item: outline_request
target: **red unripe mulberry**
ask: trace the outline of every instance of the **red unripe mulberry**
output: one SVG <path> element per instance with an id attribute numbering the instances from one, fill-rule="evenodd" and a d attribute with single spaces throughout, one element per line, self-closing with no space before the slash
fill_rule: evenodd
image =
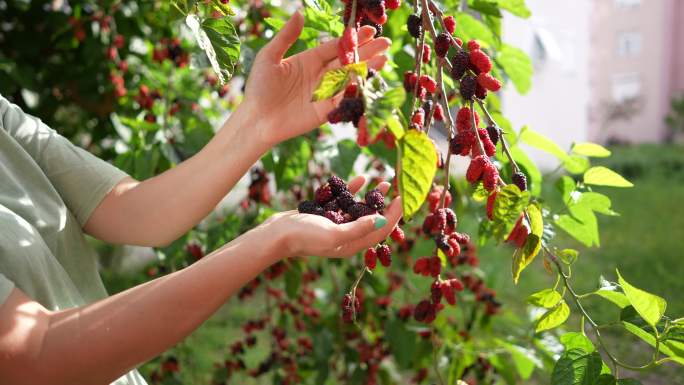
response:
<path id="1" fill-rule="evenodd" d="M 364 258 L 365 264 L 368 268 L 372 270 L 375 269 L 377 262 L 377 254 L 375 248 L 368 248 L 365 253 Z"/>
<path id="2" fill-rule="evenodd" d="M 342 65 L 347 65 L 353 63 L 355 59 L 356 52 L 358 45 L 358 37 L 356 28 L 351 27 L 347 27 L 344 31 L 343 35 L 340 39 L 338 43 L 338 56 L 339 60 Z"/>
<path id="3" fill-rule="evenodd" d="M 480 48 L 480 44 L 475 40 L 469 40 L 467 44 L 469 52 L 470 51 L 479 50 Z"/>
<path id="4" fill-rule="evenodd" d="M 437 90 L 437 85 L 434 79 L 427 75 L 422 75 L 420 78 L 419 83 L 421 87 L 425 88 L 428 93 L 433 93 Z"/>
<path id="5" fill-rule="evenodd" d="M 498 170 L 494 164 L 490 162 L 487 163 L 484 168 L 482 177 L 483 181 L 483 186 L 487 191 L 492 192 L 495 190 L 499 180 L 499 175 Z"/>
<path id="6" fill-rule="evenodd" d="M 427 64 L 428 63 L 430 62 L 431 56 L 431 49 L 429 45 L 425 44 L 423 46 L 422 58 L 422 62 Z"/>
<path id="7" fill-rule="evenodd" d="M 483 174 L 484 170 L 487 165 L 492 163 L 483 155 L 479 155 L 471 160 L 470 164 L 467 170 L 466 177 L 469 183 L 474 183 L 480 180 Z"/>
<path id="8" fill-rule="evenodd" d="M 401 0 L 385 0 L 385 5 L 387 9 L 394 10 L 398 9 L 401 5 Z"/>
<path id="9" fill-rule="evenodd" d="M 496 200 L 497 192 L 492 192 L 494 193 L 490 194 L 487 200 L 486 207 L 486 213 L 487 217 L 489 220 L 493 220 L 493 213 L 495 201 Z"/>
<path id="10" fill-rule="evenodd" d="M 405 242 L 405 240 L 406 240 L 404 231 L 398 226 L 396 226 L 390 235 L 392 239 L 396 242 L 400 244 Z"/>
<path id="11" fill-rule="evenodd" d="M 453 35 L 455 31 L 456 26 L 456 22 L 454 17 L 452 16 L 448 16 L 443 19 L 443 21 L 445 26 L 448 32 Z"/>
<path id="12" fill-rule="evenodd" d="M 388 267 L 391 265 L 391 250 L 389 246 L 385 244 L 382 244 L 377 246 L 375 250 L 377 254 L 377 256 L 383 266 Z"/>
<path id="13" fill-rule="evenodd" d="M 444 119 L 444 113 L 441 104 L 437 104 L 434 111 L 433 116 L 436 121 L 443 121 Z"/>
<path id="14" fill-rule="evenodd" d="M 491 71 L 492 67 L 492 63 L 489 57 L 481 50 L 477 49 L 478 50 L 470 50 L 470 60 L 471 64 L 475 66 L 479 70 L 484 73 Z"/>
<path id="15" fill-rule="evenodd" d="M 483 72 L 478 75 L 477 80 L 478 84 L 490 91 L 495 92 L 499 91 L 502 85 L 500 81 L 488 73 Z"/>

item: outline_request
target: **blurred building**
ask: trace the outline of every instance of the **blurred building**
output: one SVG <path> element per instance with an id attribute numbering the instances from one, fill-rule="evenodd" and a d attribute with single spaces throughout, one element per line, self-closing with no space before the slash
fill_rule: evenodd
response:
<path id="1" fill-rule="evenodd" d="M 526 95 L 519 95 L 511 88 L 504 95 L 505 109 L 517 128 L 524 123 L 551 137 L 566 149 L 572 141 L 589 140 L 604 143 L 613 141 L 634 143 L 663 141 L 669 133 L 663 118 L 668 114 L 672 96 L 684 94 L 684 0 L 577 0 L 570 2 L 527 0 L 532 16 L 528 21 L 506 16 L 504 23 L 504 36 L 509 43 L 522 48 L 532 57 L 535 69 L 532 91 Z"/>

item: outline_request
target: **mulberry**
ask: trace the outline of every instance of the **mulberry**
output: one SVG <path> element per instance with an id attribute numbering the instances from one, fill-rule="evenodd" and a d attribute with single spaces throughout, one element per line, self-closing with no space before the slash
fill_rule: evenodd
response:
<path id="1" fill-rule="evenodd" d="M 479 129 L 478 131 L 480 139 L 481 142 L 485 151 L 485 154 L 490 157 L 495 155 L 496 151 L 496 147 L 493 142 L 490 138 L 486 129 Z"/>
<path id="2" fill-rule="evenodd" d="M 452 42 L 452 36 L 446 33 L 440 33 L 437 37 L 435 43 L 435 52 L 438 57 L 442 58 L 446 56 L 450 47 Z"/>
<path id="3" fill-rule="evenodd" d="M 350 64 L 355 61 L 356 51 L 358 47 L 358 37 L 356 28 L 348 27 L 344 30 L 343 34 L 338 43 L 338 57 L 341 64 L 344 65 Z"/>
<path id="4" fill-rule="evenodd" d="M 467 42 L 468 50 L 472 51 L 481 49 L 480 48 L 480 44 L 475 40 L 471 40 Z"/>
<path id="5" fill-rule="evenodd" d="M 298 208 L 299 213 L 308 214 L 320 215 L 324 215 L 324 212 L 322 207 L 315 202 L 313 201 L 304 201 L 299 203 Z"/>
<path id="6" fill-rule="evenodd" d="M 483 181 L 483 186 L 487 191 L 492 192 L 495 190 L 499 180 L 499 175 L 498 170 L 494 164 L 488 161 L 484 168 L 482 177 Z"/>
<path id="7" fill-rule="evenodd" d="M 492 192 L 494 193 L 490 194 L 487 200 L 486 207 L 486 212 L 487 218 L 492 221 L 494 217 L 493 212 L 494 214 L 494 206 L 497 194 L 497 192 Z"/>
<path id="8" fill-rule="evenodd" d="M 423 32 L 422 21 L 419 15 L 412 14 L 408 17 L 407 22 L 407 28 L 410 35 L 415 38 L 420 38 Z"/>
<path id="9" fill-rule="evenodd" d="M 378 211 L 384 209 L 385 205 L 384 200 L 384 195 L 378 189 L 374 189 L 367 192 L 365 196 L 366 205 L 373 209 Z"/>
<path id="10" fill-rule="evenodd" d="M 389 246 L 385 244 L 382 244 L 377 246 L 375 250 L 378 258 L 383 266 L 385 267 L 389 267 L 390 266 L 392 261 L 391 256 L 391 250 Z"/>
<path id="11" fill-rule="evenodd" d="M 489 125 L 486 129 L 488 133 L 490 139 L 495 146 L 497 145 L 500 138 L 501 133 L 499 129 L 493 125 Z"/>
<path id="12" fill-rule="evenodd" d="M 477 84 L 475 77 L 471 76 L 466 76 L 461 79 L 460 86 L 460 91 L 461 95 L 464 99 L 468 100 L 472 99 L 475 93 L 475 89 Z"/>
<path id="13" fill-rule="evenodd" d="M 324 185 L 315 190 L 315 200 L 318 204 L 322 206 L 329 202 L 334 198 L 333 195 L 332 191 L 329 185 Z"/>
<path id="14" fill-rule="evenodd" d="M 454 17 L 452 16 L 448 16 L 443 19 L 443 21 L 445 26 L 448 32 L 453 35 L 455 31 L 456 26 L 456 22 Z"/>
<path id="15" fill-rule="evenodd" d="M 368 248 L 365 253 L 364 256 L 364 260 L 365 264 L 368 268 L 372 270 L 376 268 L 377 262 L 377 253 L 375 249 L 376 248 Z"/>
<path id="16" fill-rule="evenodd" d="M 470 164 L 467 170 L 466 177 L 469 183 L 474 183 L 480 180 L 486 166 L 491 163 L 488 158 L 483 155 L 479 155 L 471 160 Z"/>
<path id="17" fill-rule="evenodd" d="M 354 198 L 352 194 L 347 189 L 346 191 L 342 191 L 336 198 L 336 202 L 340 209 L 346 212 L 348 212 L 355 203 L 356 203 Z M 346 189 L 346 184 L 345 187 Z"/>
<path id="18" fill-rule="evenodd" d="M 401 0 L 385 0 L 385 5 L 387 9 L 394 10 L 398 9 L 401 5 Z"/>
<path id="19" fill-rule="evenodd" d="M 488 73 L 480 73 L 477 78 L 478 84 L 490 91 L 495 92 L 499 91 L 502 85 L 500 81 Z"/>
<path id="20" fill-rule="evenodd" d="M 451 60 L 452 64 L 452 68 L 451 75 L 454 80 L 460 80 L 463 76 L 468 68 L 470 59 L 469 55 L 465 50 L 459 49 L 457 53 L 453 56 Z"/>
<path id="21" fill-rule="evenodd" d="M 433 116 L 436 121 L 443 121 L 444 119 L 444 114 L 442 106 L 439 104 L 437 104 L 434 111 Z"/>
<path id="22" fill-rule="evenodd" d="M 482 50 L 477 49 L 470 51 L 470 62 L 480 71 L 485 73 L 489 72 L 492 68 L 492 64 L 490 59 Z"/>
<path id="23" fill-rule="evenodd" d="M 355 203 L 348 209 L 348 213 L 351 215 L 352 220 L 356 220 L 364 216 L 372 215 L 376 213 L 373 209 L 362 203 Z"/>
<path id="24" fill-rule="evenodd" d="M 325 211 L 324 216 L 336 224 L 341 224 L 345 222 L 344 216 L 341 214 L 335 211 Z"/>
<path id="25" fill-rule="evenodd" d="M 425 88 L 428 93 L 433 93 L 435 92 L 437 88 L 437 84 L 433 78 L 427 75 L 422 75 L 419 80 L 419 83 L 421 87 Z"/>
<path id="26" fill-rule="evenodd" d="M 517 186 L 521 191 L 523 191 L 527 190 L 527 180 L 526 176 L 522 173 L 521 172 L 517 172 L 512 175 L 512 180 L 513 184 Z"/>
<path id="27" fill-rule="evenodd" d="M 429 45 L 425 44 L 423 46 L 422 58 L 422 62 L 427 64 L 428 63 L 430 62 L 431 58 L 431 49 Z"/>
<path id="28" fill-rule="evenodd" d="M 329 178 L 327 182 L 334 196 L 337 197 L 344 192 L 349 192 L 348 188 L 345 182 L 340 178 L 334 175 Z"/>

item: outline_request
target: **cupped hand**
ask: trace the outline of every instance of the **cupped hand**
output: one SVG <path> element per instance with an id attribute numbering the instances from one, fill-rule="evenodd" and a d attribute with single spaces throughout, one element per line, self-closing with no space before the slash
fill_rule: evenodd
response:
<path id="1" fill-rule="evenodd" d="M 323 124 L 327 119 L 327 114 L 335 107 L 336 99 L 315 102 L 311 101 L 313 93 L 324 72 L 342 66 L 337 58 L 337 39 L 330 40 L 316 47 L 284 59 L 285 52 L 295 43 L 301 32 L 304 25 L 304 17 L 297 11 L 272 40 L 258 52 L 246 85 L 244 105 L 250 109 L 255 119 L 261 119 L 263 124 L 257 125 L 259 138 L 263 143 L 271 146 L 289 138 L 303 134 Z M 369 67 L 379 71 L 388 60 L 384 53 L 390 47 L 390 40 L 385 38 L 373 38 L 376 32 L 373 27 L 365 26 L 358 31 L 359 51 L 360 61 L 366 61 Z"/>
<path id="2" fill-rule="evenodd" d="M 338 225 L 325 217 L 309 214 L 301 214 L 296 211 L 289 211 L 275 214 L 262 225 L 272 227 L 271 232 L 284 233 L 282 249 L 284 257 L 305 256 L 346 257 L 379 243 L 388 236 L 400 220 L 402 213 L 400 198 L 395 198 L 384 210 L 384 216 L 380 215 L 365 216 L 353 222 Z M 356 193 L 365 183 L 365 178 L 360 176 L 353 179 L 348 185 L 351 192 Z M 376 187 L 385 195 L 391 185 L 386 182 L 382 182 Z M 382 225 L 379 229 L 376 224 Z"/>

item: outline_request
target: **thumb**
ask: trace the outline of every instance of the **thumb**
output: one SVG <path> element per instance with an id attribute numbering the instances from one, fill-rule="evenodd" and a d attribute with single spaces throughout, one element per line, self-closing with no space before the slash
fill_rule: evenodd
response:
<path id="1" fill-rule="evenodd" d="M 281 60 L 288 49 L 295 43 L 302 31 L 304 24 L 304 18 L 300 12 L 296 11 L 290 19 L 276 35 L 262 50 L 269 59 L 276 62 Z"/>

